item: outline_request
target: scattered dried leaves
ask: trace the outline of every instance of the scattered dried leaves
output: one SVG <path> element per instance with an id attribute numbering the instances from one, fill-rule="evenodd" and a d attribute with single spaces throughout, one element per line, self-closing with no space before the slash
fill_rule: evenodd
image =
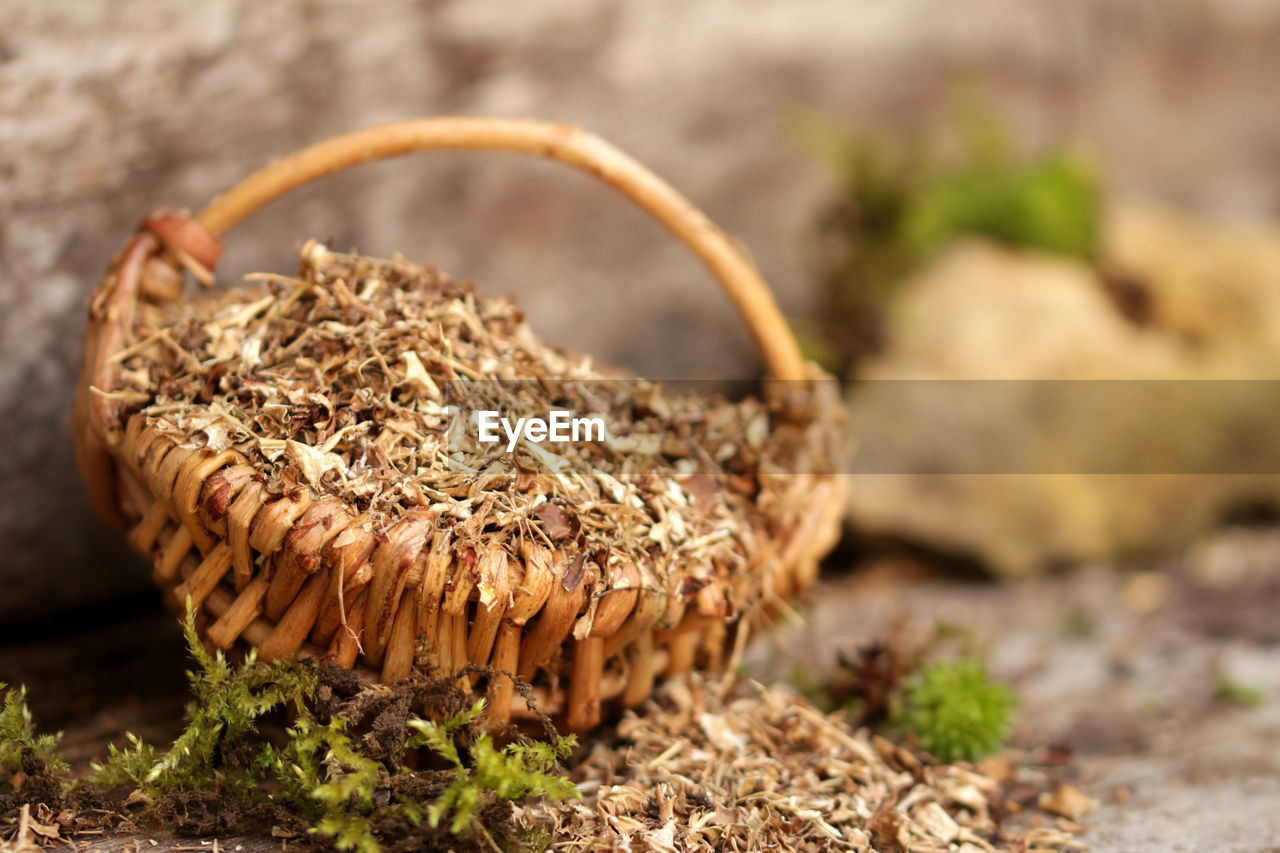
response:
<path id="1" fill-rule="evenodd" d="M 1001 823 L 1007 785 L 969 764 L 929 765 L 902 748 L 849 726 L 840 714 L 823 715 L 795 692 L 748 683 L 720 683 L 693 678 L 667 684 L 637 713 L 630 714 L 617 728 L 618 743 L 597 743 L 574 773 L 585 799 L 573 803 L 527 805 L 516 811 L 517 822 L 550 830 L 555 850 L 709 851 L 771 849 L 797 851 L 840 849 L 859 851 L 960 851 L 974 853 L 1081 850 L 1085 846 L 1067 829 L 1045 825 L 1017 830 Z"/>

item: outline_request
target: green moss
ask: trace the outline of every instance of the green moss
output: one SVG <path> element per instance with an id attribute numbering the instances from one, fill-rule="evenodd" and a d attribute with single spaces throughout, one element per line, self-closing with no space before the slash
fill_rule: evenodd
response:
<path id="1" fill-rule="evenodd" d="M 556 800 L 579 796 L 578 790 L 569 779 L 554 772 L 558 761 L 568 757 L 576 745 L 576 737 L 558 738 L 551 742 L 531 741 L 515 741 L 499 751 L 488 734 L 480 735 L 469 751 L 469 761 L 463 761 L 454 740 L 457 729 L 481 716 L 484 706 L 482 699 L 464 714 L 442 722 L 415 720 L 409 724 L 419 733 L 409 742 L 412 747 L 426 746 L 453 763 L 456 769 L 455 779 L 429 807 L 426 814 L 429 824 L 434 828 L 452 814 L 449 831 L 457 835 L 472 827 L 479 812 L 494 800 L 518 801 L 530 796 L 541 796 Z"/>
<path id="2" fill-rule="evenodd" d="M 1095 615 L 1089 608 L 1078 604 L 1072 604 L 1061 609 L 1058 614 L 1058 629 L 1062 636 L 1069 639 L 1083 639 L 1093 636 L 1097 630 L 1097 623 Z"/>
<path id="3" fill-rule="evenodd" d="M 523 849 L 529 853 L 545 853 L 550 847 L 554 839 L 549 831 L 541 827 L 532 827 L 517 831 L 517 837 Z"/>
<path id="4" fill-rule="evenodd" d="M 209 655 L 196 633 L 194 612 L 189 601 L 184 636 L 196 667 L 187 673 L 194 700 L 188 707 L 189 724 L 162 756 L 130 733 L 131 749 L 111 749 L 106 763 L 95 768 L 88 781 L 103 785 L 131 784 L 153 795 L 172 790 L 206 790 L 224 785 L 252 786 L 257 780 L 245 777 L 245 768 L 223 759 L 256 730 L 260 719 L 276 709 L 290 704 L 298 714 L 306 714 L 306 703 L 319 688 L 315 668 L 294 662 L 264 663 L 251 651 L 242 663 L 233 668 L 220 651 Z"/>
<path id="5" fill-rule="evenodd" d="M 978 760 L 999 750 L 1009 737 L 1012 711 L 1015 699 L 1005 686 L 990 680 L 982 663 L 976 658 L 966 657 L 961 659 L 936 661 L 925 665 L 907 681 L 901 709 L 897 715 L 898 723 L 915 737 L 924 749 L 941 761 Z"/>
<path id="6" fill-rule="evenodd" d="M 108 759 L 103 763 L 94 763 L 91 774 L 83 781 L 109 788 L 125 788 L 142 789 L 148 786 L 148 777 L 157 763 L 158 756 L 154 747 L 144 742 L 131 732 L 125 734 L 130 744 L 127 749 L 119 749 L 112 743 L 108 748 Z"/>
<path id="7" fill-rule="evenodd" d="M 57 749 L 61 735 L 39 734 L 35 732 L 31 713 L 26 703 L 26 687 L 10 688 L 0 681 L 0 696 L 4 697 L 0 708 L 0 769 L 14 775 L 21 770 L 23 753 L 30 752 L 42 759 L 49 770 L 57 772 L 66 770 L 67 766 Z"/>
<path id="8" fill-rule="evenodd" d="M 375 792 L 385 775 L 381 764 L 357 751 L 344 731 L 346 723 L 339 718 L 320 725 L 307 713 L 290 729 L 287 747 L 271 756 L 270 766 L 282 789 L 281 797 L 314 823 L 313 833 L 331 838 L 338 849 L 374 853 L 380 848 L 371 831 Z"/>
<path id="9" fill-rule="evenodd" d="M 1213 696 L 1217 700 L 1251 708 L 1260 705 L 1265 697 L 1261 688 L 1234 679 L 1220 672 L 1216 677 Z"/>
<path id="10" fill-rule="evenodd" d="M 971 108 L 935 131 L 936 138 L 959 135 L 958 151 L 945 155 L 922 134 L 904 137 L 847 134 L 816 118 L 805 119 L 799 130 L 809 146 L 833 166 L 839 181 L 836 199 L 819 224 L 821 267 L 827 297 L 821 314 L 825 346 L 810 344 L 810 351 L 825 358 L 827 367 L 841 372 L 850 361 L 883 345 L 885 312 L 905 279 L 946 245 L 963 236 L 983 237 L 1013 248 L 1038 250 L 1094 261 L 1100 230 L 1100 195 L 1097 177 L 1089 164 L 1069 151 L 1051 150 L 1030 157 L 1016 154 L 998 123 L 980 108 Z"/>
<path id="11" fill-rule="evenodd" d="M 915 200 L 905 224 L 905 236 L 913 253 L 924 258 L 955 238 L 967 234 L 983 236 L 1012 247 L 1036 249 L 1090 260 L 1097 242 L 1096 190 L 1092 173 L 1079 159 L 1067 154 L 1054 153 L 1028 163 L 976 162 L 955 170 L 940 172 Z"/>
<path id="12" fill-rule="evenodd" d="M 558 799 L 577 795 L 577 788 L 555 768 L 575 747 L 574 738 L 514 742 L 499 750 L 489 735 L 478 732 L 483 700 L 437 722 L 414 718 L 404 721 L 404 742 L 390 745 L 348 733 L 370 705 L 388 689 L 355 695 L 349 701 L 331 700 L 322 714 L 315 705 L 321 674 L 316 667 L 294 661 L 266 664 L 251 654 L 233 667 L 221 653 L 208 654 L 194 629 L 194 613 L 189 607 L 184 632 L 195 665 L 188 675 L 195 701 L 189 707 L 189 724 L 163 754 L 131 734 L 128 749 L 111 748 L 108 758 L 86 780 L 110 788 L 142 789 L 156 798 L 183 791 L 209 791 L 250 808 L 279 807 L 311 824 L 310 832 L 339 850 L 378 853 L 386 832 L 409 833 L 425 821 L 433 831 L 472 838 L 472 846 L 493 847 L 495 835 L 508 840 L 511 847 L 526 845 L 516 827 L 495 824 L 507 814 L 491 807 L 537 795 Z M 413 771 L 399 766 L 404 751 L 425 748 L 435 752 L 452 769 Z M 286 706 L 292 710 L 294 723 L 275 744 L 257 732 L 263 717 Z M 437 688 L 426 684 L 428 694 L 439 695 Z"/>

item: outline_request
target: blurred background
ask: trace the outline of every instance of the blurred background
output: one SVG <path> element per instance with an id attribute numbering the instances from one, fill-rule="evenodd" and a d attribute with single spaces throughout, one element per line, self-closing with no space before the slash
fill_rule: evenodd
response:
<path id="1" fill-rule="evenodd" d="M 869 0 L 840 4 L 814 0 L 454 2 L 178 2 L 174 0 L 8 0 L 0 9 L 0 624 L 12 631 L 55 614 L 137 599 L 150 582 L 93 516 L 72 459 L 69 418 L 89 292 L 138 219 L 156 205 L 196 208 L 266 160 L 335 133 L 394 118 L 431 114 L 524 115 L 582 123 L 650 165 L 749 247 L 812 354 L 845 378 L 1048 379 L 1278 378 L 1280 362 L 1280 108 L 1280 3 L 1266 0 Z M 313 235 L 342 248 L 432 262 L 490 294 L 514 294 L 542 336 L 655 377 L 755 377 L 759 363 L 727 302 L 697 263 L 640 214 L 589 180 L 555 166 L 486 154 L 435 154 L 363 168 L 299 192 L 232 234 L 221 275 L 292 268 L 294 247 Z M 923 476 L 860 476 L 853 489 L 847 562 L 881 543 L 897 543 L 1008 576 L 1102 561 L 1136 566 L 1231 518 L 1269 519 L 1275 477 Z M 851 389 L 850 406 L 866 431 L 886 426 L 875 401 Z M 1241 403 L 1239 436 L 1266 431 L 1266 400 Z M 1009 411 L 1032 428 L 1043 411 Z"/>

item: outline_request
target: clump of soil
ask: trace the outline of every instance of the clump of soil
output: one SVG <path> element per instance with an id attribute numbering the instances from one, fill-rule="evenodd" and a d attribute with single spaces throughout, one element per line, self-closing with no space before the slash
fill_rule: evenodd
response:
<path id="1" fill-rule="evenodd" d="M 0 779 L 0 818 L 20 817 L 23 811 L 27 812 L 28 833 L 34 832 L 43 841 L 50 842 L 83 833 L 98 833 L 129 823 L 123 805 L 124 795 L 115 796 L 92 786 L 64 789 L 64 777 L 50 770 L 43 758 L 28 749 L 22 756 L 21 771 L 5 783 Z M 5 838 L 6 832 L 0 828 L 0 839 Z M 0 850 L 8 849 L 0 844 Z"/>

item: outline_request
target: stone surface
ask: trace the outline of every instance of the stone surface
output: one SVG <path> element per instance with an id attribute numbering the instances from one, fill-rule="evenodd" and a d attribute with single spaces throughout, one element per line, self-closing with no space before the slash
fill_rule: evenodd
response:
<path id="1" fill-rule="evenodd" d="M 1273 108 L 1280 4 L 1258 0 L 1090 0 L 1069 4 L 1012 0 L 884 0 L 842 5 L 813 0 L 658 2 L 618 5 L 571 0 L 515 5 L 499 2 L 261 3 L 233 0 L 194 4 L 169 0 L 8 0 L 0 9 L 0 431 L 0 621 L 37 619 L 53 611 L 133 596 L 146 578 L 126 560 L 115 536 L 94 523 L 71 460 L 68 419 L 87 292 L 138 216 L 158 204 L 197 206 L 263 161 L 323 136 L 377 121 L 423 113 L 527 114 L 582 123 L 616 141 L 670 179 L 749 246 L 790 312 L 807 306 L 809 224 L 827 192 L 826 175 L 788 136 L 788 117 L 809 108 L 862 128 L 931 128 L 964 80 L 977 83 L 1029 144 L 1068 138 L 1099 157 L 1118 191 L 1152 193 L 1202 209 L 1253 216 L 1280 211 L 1280 188 L 1268 181 L 1280 117 Z M 500 292 L 515 292 L 545 335 L 655 375 L 751 375 L 749 344 L 701 269 L 641 216 L 582 178 L 496 156 L 442 155 L 367 168 L 298 194 L 233 235 L 226 272 L 290 268 L 292 246 L 311 235 L 374 253 L 405 252 Z"/>
<path id="2" fill-rule="evenodd" d="M 1280 228 L 1215 224 L 1148 206 L 1115 205 L 1109 214 L 1100 266 L 1141 293 L 1143 318 L 1126 318 L 1095 268 L 1060 258 L 1004 250 L 981 242 L 958 243 L 905 285 L 891 312 L 887 351 L 861 366 L 858 378 L 869 381 L 850 390 L 851 427 L 861 454 L 847 509 L 854 528 L 872 536 L 906 539 L 981 562 L 1004 574 L 1024 574 L 1057 565 L 1173 553 L 1224 517 L 1251 507 L 1280 504 L 1273 434 L 1274 383 L 1280 368 Z"/>

